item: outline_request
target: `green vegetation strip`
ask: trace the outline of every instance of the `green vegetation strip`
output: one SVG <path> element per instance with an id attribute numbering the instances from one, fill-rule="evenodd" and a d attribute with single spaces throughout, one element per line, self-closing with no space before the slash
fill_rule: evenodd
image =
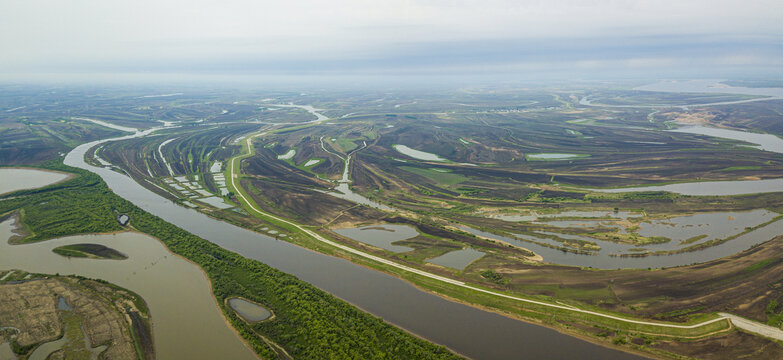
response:
<path id="1" fill-rule="evenodd" d="M 118 260 L 127 259 L 127 256 L 113 249 L 97 244 L 73 244 L 58 247 L 52 250 L 54 252 L 60 255 L 68 257 L 90 258 L 101 259 L 107 259 Z"/>

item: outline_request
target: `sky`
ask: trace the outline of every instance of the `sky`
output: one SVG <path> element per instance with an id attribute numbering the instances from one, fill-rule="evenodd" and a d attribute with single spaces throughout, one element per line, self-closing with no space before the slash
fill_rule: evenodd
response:
<path id="1" fill-rule="evenodd" d="M 705 76 L 747 72 L 763 75 L 782 72 L 783 64 L 783 0 L 636 0 L 551 1 L 461 0 L 334 0 L 326 1 L 174 0 L 65 0 L 2 0 L 0 6 L 0 73 L 10 77 L 43 74 L 150 73 L 291 75 L 421 75 L 512 74 L 645 74 Z"/>

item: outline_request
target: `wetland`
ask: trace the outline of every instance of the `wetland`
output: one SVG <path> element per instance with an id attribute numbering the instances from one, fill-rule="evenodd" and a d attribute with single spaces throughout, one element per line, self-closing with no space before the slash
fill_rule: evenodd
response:
<path id="1" fill-rule="evenodd" d="M 189 237 L 186 248 L 168 236 L 172 230 L 122 206 L 95 208 L 107 214 L 112 226 L 94 226 L 97 232 L 144 228 L 201 265 L 216 281 L 214 310 L 256 347 L 262 337 L 271 350 L 300 355 L 312 349 L 338 354 L 346 339 L 325 347 L 302 339 L 320 339 L 319 332 L 342 334 L 343 329 L 329 328 L 332 320 L 368 325 L 332 306 L 330 319 L 310 311 L 310 304 L 339 304 L 317 293 L 322 289 L 392 324 L 463 355 L 478 358 L 501 358 L 519 355 L 564 357 L 577 352 L 591 358 L 631 356 L 493 313 L 444 300 L 440 294 L 580 336 L 596 343 L 668 357 L 678 357 L 677 341 L 660 335 L 642 335 L 626 327 L 548 311 L 449 287 L 454 282 L 548 302 L 617 313 L 636 318 L 682 322 L 699 321 L 725 310 L 759 321 L 776 321 L 779 310 L 765 308 L 782 295 L 772 280 L 778 268 L 777 237 L 781 232 L 783 160 L 774 113 L 780 109 L 772 94 L 729 92 L 680 93 L 596 86 L 583 88 L 509 90 L 505 93 L 445 93 L 439 97 L 398 94 L 271 94 L 263 101 L 192 96 L 128 101 L 121 112 L 107 105 L 104 116 L 78 114 L 101 122 L 75 122 L 96 132 L 103 123 L 120 125 L 135 134 L 79 146 L 65 157 L 65 163 L 97 173 L 115 193 L 168 222 L 213 243 Z M 55 196 L 24 206 L 20 216 L 32 232 L 31 241 L 55 239 L 27 246 L 48 246 L 64 239 L 35 211 L 60 204 Z M 278 282 L 261 283 L 253 274 L 262 272 L 255 259 L 294 276 L 318 288 L 298 284 L 285 290 L 307 301 L 290 308 L 289 298 L 275 297 Z M 126 264 L 136 256 L 113 243 L 84 238 L 64 249 L 83 253 L 84 244 L 106 246 L 129 256 L 117 262 L 47 254 L 63 261 Z M 402 271 L 383 260 L 446 278 L 443 283 Z M 169 112 L 148 113 L 140 103 L 155 101 Z M 688 343 L 700 354 L 710 353 L 709 340 Z M 751 344 L 773 356 L 775 348 L 752 336 Z M 301 228 L 334 241 L 343 248 L 316 241 Z M 60 210 L 65 219 L 87 224 L 99 217 L 79 222 L 75 212 Z M 346 249 L 365 251 L 381 260 L 368 260 Z M 120 227 L 115 217 L 127 213 L 131 219 Z M 551 339 L 548 351 L 531 350 Z M 295 322 L 302 319 L 315 319 L 314 327 Z M 178 125 L 155 129 L 159 121 Z M 14 154 L 36 158 L 33 151 Z M 111 163 L 112 169 L 88 165 Z M 277 218 L 253 212 L 255 207 Z M 125 101 L 119 96 L 105 104 Z"/>

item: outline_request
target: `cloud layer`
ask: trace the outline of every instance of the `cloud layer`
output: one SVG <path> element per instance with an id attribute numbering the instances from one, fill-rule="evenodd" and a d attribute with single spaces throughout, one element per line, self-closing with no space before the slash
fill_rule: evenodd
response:
<path id="1" fill-rule="evenodd" d="M 371 73 L 442 73 L 616 69 L 623 70 L 681 68 L 780 68 L 783 51 L 783 2 L 763 0 L 624 1 L 620 0 L 573 1 L 431 0 L 372 1 L 366 0 L 302 1 L 171 1 L 123 0 L 103 1 L 69 0 L 0 1 L 0 73 L 83 72 L 161 72 L 302 74 Z"/>

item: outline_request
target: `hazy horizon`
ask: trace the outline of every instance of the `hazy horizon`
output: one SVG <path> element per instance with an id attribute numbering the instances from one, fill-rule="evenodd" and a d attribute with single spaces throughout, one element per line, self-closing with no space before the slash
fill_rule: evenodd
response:
<path id="1" fill-rule="evenodd" d="M 19 81 L 45 79 L 140 80 L 164 75 L 176 79 L 224 79 L 323 78 L 389 79 L 398 81 L 474 79 L 494 81 L 550 79 L 756 77 L 783 76 L 783 25 L 779 20 L 783 5 L 780 1 L 598 1 L 587 5 L 577 1 L 406 1 L 397 3 L 344 0 L 323 3 L 312 1 L 287 3 L 234 0 L 217 3 L 205 1 L 38 1 L 0 3 L 0 37 L 4 50 L 0 57 L 0 80 Z"/>

